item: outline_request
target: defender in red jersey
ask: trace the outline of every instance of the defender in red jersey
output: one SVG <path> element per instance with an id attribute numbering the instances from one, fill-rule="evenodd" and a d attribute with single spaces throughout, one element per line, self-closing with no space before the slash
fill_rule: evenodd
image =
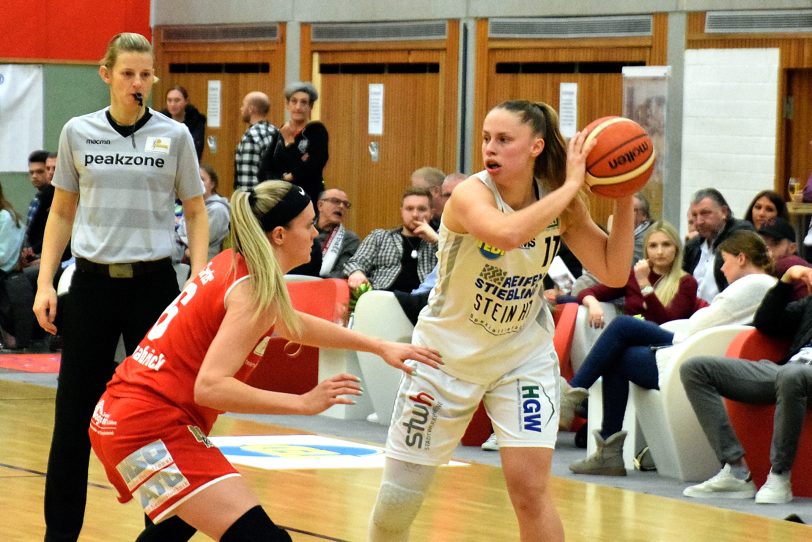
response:
<path id="1" fill-rule="evenodd" d="M 261 360 L 268 340 L 273 333 L 304 344 L 375 352 L 394 367 L 411 373 L 403 361 L 416 360 L 435 368 L 442 363 L 436 350 L 369 338 L 324 320 L 297 312 L 291 307 L 282 273 L 307 261 L 316 231 L 313 227 L 314 212 L 309 199 L 301 188 L 282 181 L 267 181 L 248 191 L 237 191 L 232 198 L 232 240 L 234 248 L 215 257 L 186 287 L 155 323 L 137 349 L 119 367 L 95 409 L 89 431 L 92 446 L 123 503 L 136 497 L 154 523 L 142 532 L 137 541 L 188 539 L 196 529 L 221 541 L 291 540 L 287 533 L 272 522 L 234 468 L 206 437 L 220 412 L 316 414 L 335 404 L 352 404 L 351 396 L 361 394 L 357 376 L 338 374 L 301 396 L 252 388 L 244 382 Z"/>

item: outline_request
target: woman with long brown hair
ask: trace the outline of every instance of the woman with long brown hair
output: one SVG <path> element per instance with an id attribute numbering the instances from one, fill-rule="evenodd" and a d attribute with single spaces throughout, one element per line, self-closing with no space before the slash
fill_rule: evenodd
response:
<path id="1" fill-rule="evenodd" d="M 550 493 L 550 466 L 558 428 L 559 386 L 558 360 L 552 344 L 553 321 L 543 297 L 543 278 L 563 239 L 580 261 L 602 281 L 616 287 L 626 283 L 632 254 L 633 207 L 630 195 L 614 203 L 615 226 L 608 237 L 592 220 L 580 195 L 585 179 L 585 159 L 594 144 L 585 144 L 585 132 L 578 133 L 566 144 L 559 130 L 557 113 L 547 104 L 519 100 L 505 102 L 493 108 L 485 117 L 482 134 L 482 161 L 486 169 L 463 181 L 449 197 L 441 220 L 438 256 L 438 281 L 415 327 L 413 343 L 442 348 L 444 365 L 437 369 L 420 367 L 416 374 L 402 380 L 390 427 L 383 479 L 369 526 L 370 541 L 407 541 L 410 526 L 420 507 L 437 466 L 448 461 L 481 400 L 485 405 L 500 444 L 504 475 L 518 521 L 521 540 L 563 540 L 564 532 Z"/>

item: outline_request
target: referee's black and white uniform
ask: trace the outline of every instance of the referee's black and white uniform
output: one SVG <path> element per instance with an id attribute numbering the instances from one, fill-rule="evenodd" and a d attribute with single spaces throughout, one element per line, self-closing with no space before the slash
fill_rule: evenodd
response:
<path id="1" fill-rule="evenodd" d="M 45 496 L 46 540 L 74 539 L 80 531 L 86 497 L 89 452 L 88 427 L 95 406 L 114 370 L 114 354 L 121 335 L 129 355 L 180 290 L 170 259 L 174 238 L 174 202 L 177 197 L 186 204 L 200 197 L 201 207 L 203 190 L 194 145 L 186 127 L 148 108 L 134 126 L 119 126 L 107 109 L 71 119 L 62 130 L 54 185 L 65 201 L 78 200 L 72 222 L 71 247 L 77 263 L 67 299 L 59 305 L 64 342 L 56 400 L 54 431 L 48 466 Z M 67 229 L 70 216 L 62 213 L 60 226 Z"/>

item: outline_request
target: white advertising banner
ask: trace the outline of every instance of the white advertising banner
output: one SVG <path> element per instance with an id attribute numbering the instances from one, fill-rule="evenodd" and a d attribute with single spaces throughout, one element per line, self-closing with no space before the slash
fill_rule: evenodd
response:
<path id="1" fill-rule="evenodd" d="M 0 64 L 0 171 L 11 172 L 28 172 L 27 158 L 31 151 L 43 148 L 44 136 L 43 70 L 41 65 Z"/>

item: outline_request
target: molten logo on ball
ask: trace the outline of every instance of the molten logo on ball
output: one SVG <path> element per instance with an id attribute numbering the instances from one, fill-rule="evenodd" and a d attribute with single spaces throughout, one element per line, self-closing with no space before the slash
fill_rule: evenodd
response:
<path id="1" fill-rule="evenodd" d="M 613 159 L 609 163 L 610 168 L 615 169 L 619 167 L 635 161 L 645 155 L 647 155 L 650 148 L 648 142 L 643 142 L 632 150 Z"/>
<path id="2" fill-rule="evenodd" d="M 597 143 L 587 157 L 585 182 L 593 193 L 612 198 L 618 198 L 630 195 L 640 190 L 652 175 L 655 158 L 655 154 L 652 141 L 644 129 L 637 123 L 629 119 L 614 116 L 601 118 L 589 124 L 585 129 L 587 133 L 586 142 L 597 139 Z"/>

